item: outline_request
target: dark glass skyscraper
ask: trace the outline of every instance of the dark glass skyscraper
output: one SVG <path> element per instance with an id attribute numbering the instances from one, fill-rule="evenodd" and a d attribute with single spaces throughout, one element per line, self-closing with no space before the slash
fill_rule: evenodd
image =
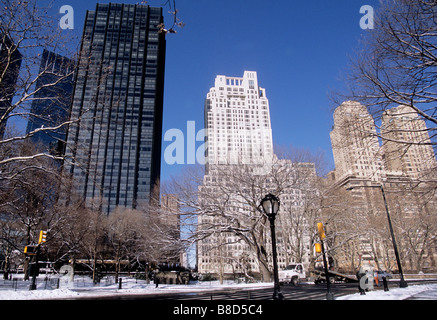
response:
<path id="1" fill-rule="evenodd" d="M 4 32 L 0 32 L 0 139 L 2 139 L 4 134 L 10 110 L 12 100 L 16 90 L 16 83 L 18 78 L 22 60 L 22 56 L 17 47 L 12 41 Z"/>
<path id="2" fill-rule="evenodd" d="M 165 35 L 159 32 L 159 26 L 163 21 L 162 8 L 154 8 L 143 5 L 117 4 L 98 4 L 95 11 L 87 11 L 81 47 L 81 53 L 73 98 L 71 119 L 81 119 L 69 127 L 66 152 L 67 160 L 65 164 L 66 169 L 73 177 L 75 191 L 89 203 L 98 204 L 103 211 L 109 214 L 118 206 L 136 208 L 143 203 L 148 203 L 154 186 L 159 183 L 160 169 L 165 54 Z"/>
<path id="3" fill-rule="evenodd" d="M 44 50 L 42 55 L 39 74 L 36 84 L 37 91 L 34 96 L 35 99 L 32 101 L 31 112 L 26 130 L 27 134 L 39 128 L 60 128 L 46 131 L 40 131 L 34 134 L 30 139 L 35 143 L 39 143 L 43 151 L 49 151 L 53 153 L 62 152 L 66 136 L 67 125 L 63 125 L 68 119 L 70 113 L 71 101 L 73 89 L 73 71 L 76 63 L 72 60 L 47 50 Z"/>

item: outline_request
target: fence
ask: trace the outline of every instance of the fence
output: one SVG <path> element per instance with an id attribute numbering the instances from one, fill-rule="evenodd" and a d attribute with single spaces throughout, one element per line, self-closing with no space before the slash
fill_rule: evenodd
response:
<path id="1" fill-rule="evenodd" d="M 5 290 L 14 289 L 15 291 L 20 290 L 26 289 L 28 290 L 32 280 L 26 281 L 23 279 L 18 278 L 14 278 L 11 280 L 0 280 L 0 290 Z M 46 278 L 42 279 L 37 277 L 36 282 L 37 286 L 41 288 L 42 289 L 55 289 L 59 288 L 59 278 Z"/>
<path id="2" fill-rule="evenodd" d="M 69 284 L 70 289 L 71 288 L 103 287 L 109 286 L 115 284 L 115 276 L 108 276 L 102 277 L 98 283 L 94 284 L 91 278 L 87 276 L 75 276 L 73 283 Z M 0 279 L 0 290 L 10 290 L 12 289 L 16 291 L 21 290 L 28 290 L 32 282 L 32 277 L 28 280 L 24 280 L 24 276 L 22 274 L 17 277 L 12 276 L 10 279 Z M 36 278 L 36 283 L 37 289 L 43 290 L 47 290 L 58 289 L 62 286 L 62 278 L 58 275 L 41 275 Z"/>

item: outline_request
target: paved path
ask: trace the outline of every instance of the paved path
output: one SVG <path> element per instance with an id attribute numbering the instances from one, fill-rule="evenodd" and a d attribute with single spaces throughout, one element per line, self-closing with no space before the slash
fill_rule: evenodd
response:
<path id="1" fill-rule="evenodd" d="M 405 300 L 437 300 L 437 288 L 435 289 L 426 290 L 424 291 L 419 293 L 412 296 Z"/>

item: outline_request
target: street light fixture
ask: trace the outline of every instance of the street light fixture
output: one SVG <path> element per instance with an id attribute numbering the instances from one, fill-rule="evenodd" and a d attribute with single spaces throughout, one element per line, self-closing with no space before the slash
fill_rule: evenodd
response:
<path id="1" fill-rule="evenodd" d="M 358 187 L 375 187 L 380 188 L 383 198 L 387 217 L 390 231 L 394 250 L 398 268 L 400 276 L 400 288 L 404 288 L 408 287 L 408 285 L 404 278 L 401 264 L 397 246 L 393 229 L 389 211 L 388 208 L 387 202 L 384 189 L 382 184 L 378 185 L 362 186 L 355 186 Z M 352 190 L 356 187 L 350 187 L 345 190 L 349 191 Z"/>
<path id="2" fill-rule="evenodd" d="M 280 290 L 278 271 L 277 260 L 276 242 L 275 231 L 275 219 L 277 214 L 279 210 L 280 203 L 279 199 L 275 196 L 273 194 L 269 193 L 262 199 L 261 204 L 264 212 L 268 218 L 270 222 L 271 235 L 272 241 L 272 248 L 274 280 L 274 287 L 273 300 L 282 300 L 284 299 L 283 295 Z"/>

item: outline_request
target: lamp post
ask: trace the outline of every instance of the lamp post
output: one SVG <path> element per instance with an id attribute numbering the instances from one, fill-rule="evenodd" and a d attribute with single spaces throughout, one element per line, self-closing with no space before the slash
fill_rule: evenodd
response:
<path id="1" fill-rule="evenodd" d="M 275 219 L 278 212 L 280 203 L 279 199 L 275 196 L 270 193 L 264 197 L 261 202 L 262 207 L 264 212 L 268 218 L 270 222 L 271 235 L 272 241 L 272 253 L 273 263 L 274 283 L 274 287 L 273 300 L 282 300 L 284 299 L 283 295 L 280 290 L 278 271 L 277 260 L 276 242 L 275 231 Z"/>
<path id="2" fill-rule="evenodd" d="M 368 186 L 359 186 L 362 187 L 379 187 L 382 193 L 383 198 L 387 217 L 393 245 L 395 255 L 399 272 L 400 276 L 400 287 L 403 288 L 408 287 L 408 285 L 404 278 L 400 259 L 394 233 L 390 216 L 384 189 L 381 183 L 380 185 Z M 353 189 L 354 189 L 354 187 L 350 187 L 345 190 L 349 191 Z"/>

